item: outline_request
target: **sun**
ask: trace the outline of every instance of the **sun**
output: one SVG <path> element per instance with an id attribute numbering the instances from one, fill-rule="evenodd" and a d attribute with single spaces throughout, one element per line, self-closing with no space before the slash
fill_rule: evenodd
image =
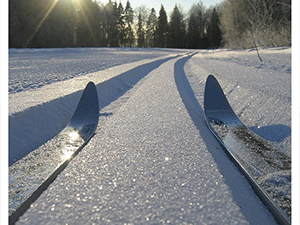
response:
<path id="1" fill-rule="evenodd" d="M 75 7 L 80 7 L 80 6 L 82 2 L 82 0 L 70 0 L 71 3 L 74 4 Z"/>

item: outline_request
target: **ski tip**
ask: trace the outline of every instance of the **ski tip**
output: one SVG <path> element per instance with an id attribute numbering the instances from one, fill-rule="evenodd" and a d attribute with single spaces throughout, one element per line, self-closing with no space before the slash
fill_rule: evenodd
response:
<path id="1" fill-rule="evenodd" d="M 205 87 L 204 100 L 204 107 L 205 111 L 208 110 L 232 110 L 226 97 L 219 83 L 216 78 L 212 75 L 209 75 L 207 78 Z"/>
<path id="2" fill-rule="evenodd" d="M 89 85 L 89 87 L 94 87 L 96 90 L 96 87 L 94 83 L 95 82 L 90 81 L 86 86 L 85 89 L 87 89 Z"/>
<path id="3" fill-rule="evenodd" d="M 81 98 L 78 104 L 78 106 L 84 103 L 86 104 L 85 107 L 90 106 L 88 107 L 93 107 L 88 109 L 94 109 L 95 111 L 96 107 L 99 112 L 99 104 L 98 95 L 96 87 L 97 86 L 93 83 L 95 82 L 90 81 L 86 86 L 81 96 Z M 87 104 L 88 103 L 90 104 Z"/>
<path id="4" fill-rule="evenodd" d="M 70 121 L 70 125 L 74 127 L 84 127 L 90 124 L 94 124 L 96 128 L 98 123 L 99 117 L 99 102 L 97 90 L 95 84 L 91 80 L 86 86 L 82 94 L 76 109 Z"/>
<path id="5" fill-rule="evenodd" d="M 209 76 L 208 74 L 207 81 L 208 81 L 213 79 L 217 81 L 218 80 L 214 77 L 216 76 L 214 76 L 210 74 Z"/>

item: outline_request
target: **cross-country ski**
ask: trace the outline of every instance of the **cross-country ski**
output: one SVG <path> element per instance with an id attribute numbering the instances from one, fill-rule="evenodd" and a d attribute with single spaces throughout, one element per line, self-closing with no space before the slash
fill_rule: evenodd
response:
<path id="1" fill-rule="evenodd" d="M 290 224 L 290 219 L 287 215 L 291 216 L 291 199 L 282 196 L 277 192 L 282 189 L 286 192 L 291 192 L 290 188 L 291 174 L 291 158 L 278 150 L 265 140 L 246 127 L 235 114 L 228 102 L 218 82 L 214 76 L 210 75 L 207 79 L 205 88 L 204 99 L 204 108 L 206 121 L 208 126 L 212 132 L 225 148 L 228 154 L 245 175 L 254 189 L 262 200 L 274 215 L 279 222 L 283 224 Z M 268 176 L 272 179 L 276 179 L 276 177 L 284 177 L 290 182 L 286 185 L 279 183 L 275 183 L 273 189 L 268 188 Z"/>
<path id="2" fill-rule="evenodd" d="M 9 167 L 9 205 L 10 223 L 14 223 L 25 211 L 30 205 L 39 195 L 55 178 L 65 167 L 70 159 L 84 146 L 93 135 L 97 127 L 99 118 L 99 104 L 97 91 L 94 82 L 89 82 L 83 92 L 80 100 L 70 122 L 60 133 L 43 145 Z"/>

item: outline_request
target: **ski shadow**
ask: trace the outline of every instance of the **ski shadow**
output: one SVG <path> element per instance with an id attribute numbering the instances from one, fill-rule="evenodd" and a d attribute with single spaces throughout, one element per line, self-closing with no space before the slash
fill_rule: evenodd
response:
<path id="1" fill-rule="evenodd" d="M 156 61 L 141 65 L 136 67 L 121 74 L 101 83 L 97 84 L 96 87 L 98 93 L 99 99 L 99 104 L 100 110 L 122 96 L 128 91 L 144 77 L 164 63 L 174 58 L 178 57 L 177 55 L 175 56 L 171 56 L 167 58 L 156 60 Z"/>
<path id="2" fill-rule="evenodd" d="M 281 142 L 288 137 L 291 136 L 291 129 L 289 126 L 281 124 L 274 124 L 276 125 L 271 125 L 258 128 L 257 126 L 250 127 L 250 129 L 260 136 L 267 140 L 272 142 L 279 143 Z"/>
<path id="3" fill-rule="evenodd" d="M 174 66 L 174 76 L 178 91 L 187 110 L 200 135 L 218 167 L 218 168 L 230 190 L 233 198 L 250 224 L 259 224 L 263 221 L 271 221 L 265 224 L 275 224 L 272 220 L 270 214 L 266 213 L 266 209 L 252 189 L 250 187 L 248 182 L 227 155 L 223 149 L 222 145 L 215 138 L 208 128 L 205 121 L 204 112 L 201 106 L 196 98 L 184 71 L 184 64 L 194 55 L 190 55 L 177 61 Z"/>
<path id="4" fill-rule="evenodd" d="M 114 114 L 111 112 L 109 113 L 99 113 L 99 117 L 106 117 L 111 116 Z"/>

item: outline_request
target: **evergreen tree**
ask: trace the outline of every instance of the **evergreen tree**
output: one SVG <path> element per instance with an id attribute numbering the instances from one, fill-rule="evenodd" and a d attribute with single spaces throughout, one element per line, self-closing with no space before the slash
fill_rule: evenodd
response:
<path id="1" fill-rule="evenodd" d="M 67 0 L 63 2 L 51 0 L 30 0 L 26 1 L 18 0 L 9 0 L 9 47 L 63 47 L 72 46 L 73 42 L 73 26 L 72 19 L 73 5 Z M 64 17 L 60 16 L 64 14 Z"/>
<path id="2" fill-rule="evenodd" d="M 154 47 L 156 43 L 156 34 L 157 20 L 156 13 L 154 8 L 152 8 L 149 16 L 147 21 L 146 30 L 146 46 L 149 47 Z"/>
<path id="3" fill-rule="evenodd" d="M 100 19 L 99 12 L 99 8 L 97 4 L 91 0 L 81 0 L 80 2 L 76 3 L 76 17 L 77 23 L 76 27 L 77 39 L 77 46 L 84 47 L 100 46 L 99 45 L 98 40 L 100 26 L 99 27 Z"/>
<path id="4" fill-rule="evenodd" d="M 189 14 L 190 14 L 188 25 L 187 34 L 187 47 L 190 48 L 206 48 L 210 47 L 209 42 L 207 35 L 207 30 L 208 18 L 209 20 L 211 14 L 210 10 L 206 10 L 201 0 L 198 4 L 194 4 L 190 10 Z"/>
<path id="5" fill-rule="evenodd" d="M 106 10 L 105 10 L 107 18 L 106 17 L 107 23 L 107 45 L 110 47 L 119 47 L 118 32 L 118 28 L 117 24 L 118 20 L 118 13 L 117 6 L 116 2 L 113 2 L 110 0 L 108 4 L 107 5 Z"/>
<path id="6" fill-rule="evenodd" d="M 134 15 L 133 10 L 129 1 L 130 0 L 128 0 L 126 5 L 124 13 L 125 27 L 125 35 L 126 39 L 125 40 L 126 46 L 131 47 L 132 47 L 134 43 L 134 39 L 133 24 Z"/>
<path id="7" fill-rule="evenodd" d="M 220 21 L 219 16 L 215 8 L 214 8 L 212 13 L 210 22 L 208 28 L 207 32 L 210 43 L 210 47 L 217 48 L 219 48 L 221 44 L 222 36 L 222 35 L 219 25 L 220 27 Z"/>
<path id="8" fill-rule="evenodd" d="M 192 14 L 189 19 L 188 26 L 187 43 L 187 47 L 190 48 L 199 48 L 200 46 L 200 37 L 201 39 L 199 28 L 199 24 L 197 20 L 197 18 L 195 14 Z"/>
<path id="9" fill-rule="evenodd" d="M 122 3 L 120 2 L 117 9 L 117 22 L 118 34 L 118 38 L 120 45 L 121 46 L 125 46 L 126 42 L 125 24 L 124 17 L 124 9 Z"/>
<path id="10" fill-rule="evenodd" d="M 138 21 L 137 37 L 138 39 L 138 47 L 145 47 L 145 33 L 142 22 L 141 14 L 139 12 Z"/>
<path id="11" fill-rule="evenodd" d="M 183 20 L 183 15 L 179 10 L 176 4 L 175 6 L 172 13 L 170 18 L 169 35 L 169 40 L 168 47 L 175 48 L 181 48 L 185 47 L 185 24 Z"/>
<path id="12" fill-rule="evenodd" d="M 205 12 L 205 8 L 201 0 L 198 4 L 194 4 L 191 8 L 189 14 L 190 12 L 190 16 L 188 24 L 187 35 L 187 47 L 190 48 L 205 48 L 209 47 L 207 42 L 205 33 L 206 29 L 205 27 L 206 21 Z"/>
<path id="13" fill-rule="evenodd" d="M 162 4 L 161 7 L 159 14 L 157 25 L 157 39 L 156 46 L 159 47 L 167 47 L 168 28 L 168 25 L 167 16 L 164 8 Z"/>

